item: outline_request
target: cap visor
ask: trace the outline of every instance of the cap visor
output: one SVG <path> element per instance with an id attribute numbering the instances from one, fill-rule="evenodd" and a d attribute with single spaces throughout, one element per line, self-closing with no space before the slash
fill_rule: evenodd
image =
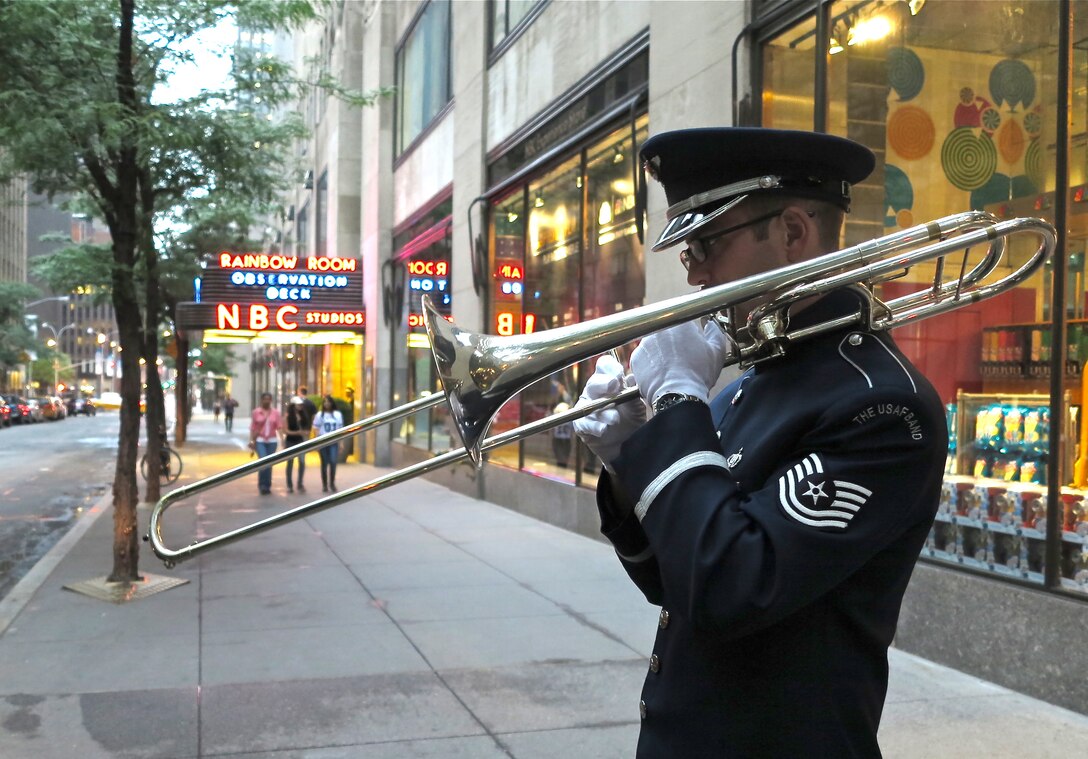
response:
<path id="1" fill-rule="evenodd" d="M 720 207 L 707 213 L 703 213 L 698 211 L 682 214 L 668 221 L 665 228 L 650 250 L 654 252 L 662 251 L 677 244 L 694 232 L 705 226 L 730 210 L 747 197 L 747 194 L 732 199 Z"/>

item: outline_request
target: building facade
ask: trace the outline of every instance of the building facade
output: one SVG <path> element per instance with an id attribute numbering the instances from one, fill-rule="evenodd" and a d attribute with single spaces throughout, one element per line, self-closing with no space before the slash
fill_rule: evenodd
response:
<path id="1" fill-rule="evenodd" d="M 424 294 L 464 329 L 512 336 L 576 323 L 687 292 L 683 270 L 671 254 L 650 254 L 646 241 L 660 231 L 666 203 L 657 186 L 642 187 L 635 156 L 646 135 L 677 128 L 737 124 L 824 131 L 861 141 L 877 154 L 877 171 L 855 191 L 843 247 L 973 208 L 999 217 L 1040 216 L 1059 227 L 1059 252 L 1043 271 L 1001 297 L 895 331 L 897 341 L 934 383 L 947 406 L 951 440 L 942 507 L 905 602 L 898 645 L 1077 710 L 1088 710 L 1088 687 L 1074 674 L 1088 659 L 1068 645 L 1088 620 L 1088 435 L 1081 408 L 1088 377 L 1088 289 L 1084 278 L 1088 56 L 1077 41 L 1088 20 L 1088 2 L 1064 0 L 998 3 L 976 0 L 759 0 L 717 2 L 424 1 L 340 3 L 321 26 L 295 40 L 295 55 L 326 60 L 330 71 L 364 90 L 394 86 L 396 94 L 358 112 L 329 100 L 304 104 L 315 135 L 300 151 L 306 163 L 281 232 L 299 250 L 360 259 L 366 323 L 349 355 L 330 345 L 313 359 L 315 385 L 338 373 L 341 391 L 350 380 L 362 416 L 440 392 L 419 311 Z M 453 467 L 431 475 L 445 484 L 586 534 L 598 531 L 593 489 L 599 463 L 563 428 L 491 451 L 482 468 Z M 439 404 L 370 434 L 358 453 L 373 463 L 404 465 L 457 446 L 444 406 Z M 543 379 L 501 408 L 492 432 L 527 423 L 574 403 L 591 368 L 588 361 Z M 934 272 L 925 266 L 877 287 L 885 301 L 922 287 Z M 1032 246 L 1014 239 L 1006 253 L 1011 266 L 1023 260 Z"/>
<path id="2" fill-rule="evenodd" d="M 18 178 L 5 184 L 0 184 L 0 281 L 23 283 L 27 282 L 27 184 L 25 178 Z"/>

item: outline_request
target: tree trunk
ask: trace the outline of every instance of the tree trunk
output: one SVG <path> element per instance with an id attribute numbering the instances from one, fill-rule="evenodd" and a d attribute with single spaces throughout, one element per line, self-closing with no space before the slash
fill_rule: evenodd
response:
<path id="1" fill-rule="evenodd" d="M 120 424 L 117 458 L 113 487 L 114 511 L 113 568 L 108 580 L 112 582 L 138 581 L 139 540 L 136 510 L 138 499 L 136 476 L 139 430 L 140 423 L 139 400 L 141 378 L 139 362 L 139 309 L 130 283 L 127 293 L 115 275 L 113 302 L 120 329 L 121 345 L 129 348 L 121 352 L 122 366 Z M 119 246 L 115 243 L 115 257 Z"/>
<path id="2" fill-rule="evenodd" d="M 190 347 L 190 342 L 188 337 L 176 332 L 175 334 L 177 350 L 176 364 L 177 376 L 177 382 L 175 389 L 177 406 L 176 411 L 177 425 L 175 429 L 175 443 L 180 446 L 185 442 L 187 435 L 187 430 L 189 419 L 188 413 L 189 379 L 188 367 L 189 363 L 188 355 Z"/>
<path id="3" fill-rule="evenodd" d="M 136 506 L 138 499 L 136 471 L 140 415 L 139 400 L 141 379 L 139 363 L 142 340 L 141 330 L 142 320 L 133 279 L 138 238 L 137 223 L 137 149 L 129 143 L 120 151 L 116 168 L 116 187 L 110 187 L 106 179 L 101 180 L 104 194 L 109 200 L 108 224 L 111 232 L 114 263 L 112 274 L 113 301 L 122 349 L 122 373 L 119 441 L 113 491 L 114 501 L 113 569 L 107 579 L 112 582 L 134 582 L 142 579 L 138 574 L 139 542 Z M 133 0 L 121 0 L 116 78 L 119 103 L 131 112 L 136 110 L 134 73 L 132 68 L 134 11 Z"/>
<path id="4" fill-rule="evenodd" d="M 147 436 L 147 477 L 145 501 L 153 503 L 161 499 L 161 452 L 167 437 L 168 429 L 166 422 L 163 391 L 158 371 L 158 344 L 163 305 L 157 253 L 153 236 L 153 207 L 154 199 L 151 180 L 147 170 L 143 169 L 139 174 L 139 182 L 141 209 L 140 220 L 140 251 L 145 273 L 144 334 L 142 353 L 145 360 L 145 386 L 146 408 L 145 425 Z"/>

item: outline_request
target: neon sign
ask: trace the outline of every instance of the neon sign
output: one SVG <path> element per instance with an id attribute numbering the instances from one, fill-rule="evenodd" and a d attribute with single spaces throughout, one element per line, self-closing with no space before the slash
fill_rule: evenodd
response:
<path id="1" fill-rule="evenodd" d="M 505 263 L 499 266 L 496 273 L 496 277 L 500 279 L 517 280 L 523 280 L 523 270 L 516 264 Z"/>
<path id="2" fill-rule="evenodd" d="M 407 283 L 409 300 L 408 329 L 420 329 L 424 327 L 421 311 L 421 300 L 425 293 L 445 315 L 450 311 L 452 301 L 449 282 L 450 263 L 445 260 L 432 260 L 416 259 L 404 261 L 405 268 L 409 276 Z"/>
<path id="3" fill-rule="evenodd" d="M 285 331 L 362 330 L 366 324 L 363 303 L 361 259 L 267 253 L 236 253 L 224 251 L 209 263 L 195 285 L 196 302 L 179 305 L 179 321 L 189 329 L 205 329 L 253 331 L 270 330 Z"/>
<path id="4" fill-rule="evenodd" d="M 300 311 L 296 306 L 290 305 L 281 306 L 273 312 L 265 304 L 249 304 L 244 311 L 239 303 L 227 304 L 219 303 L 216 308 L 216 329 L 236 329 L 261 330 L 270 328 L 270 324 L 274 322 L 277 328 L 286 331 L 293 331 L 299 327 L 293 318 Z M 242 320 L 243 314 L 247 321 L 243 324 Z"/>
<path id="5" fill-rule="evenodd" d="M 260 254 L 256 253 L 234 254 L 225 251 L 219 254 L 219 265 L 221 269 L 291 270 L 298 268 L 299 257 L 276 254 Z M 315 256 L 309 256 L 304 259 L 304 268 L 309 271 L 345 271 L 352 272 L 357 271 L 358 259 Z"/>
<path id="6" fill-rule="evenodd" d="M 433 279 L 416 277 L 409 280 L 409 286 L 411 290 L 416 290 L 424 292 L 433 292 L 431 291 L 445 292 L 448 285 L 448 280 L 442 279 Z"/>
<path id="7" fill-rule="evenodd" d="M 511 312 L 500 312 L 496 314 L 496 333 L 502 336 L 509 336 L 515 334 L 516 315 Z M 535 324 L 536 318 L 535 314 L 527 313 L 521 316 L 521 334 L 532 334 L 535 330 Z"/>
<path id="8" fill-rule="evenodd" d="M 425 323 L 423 313 L 408 313 L 408 324 L 409 328 L 425 328 Z M 443 314 L 442 316 L 448 321 L 454 321 L 452 316 Z"/>
<path id="9" fill-rule="evenodd" d="M 414 260 L 407 262 L 408 273 L 417 276 L 440 277 L 447 277 L 449 273 L 449 263 L 446 261 L 434 261 Z"/>
<path id="10" fill-rule="evenodd" d="M 361 327 L 365 325 L 365 313 L 360 310 L 322 310 L 302 312 L 295 305 L 283 305 L 275 309 L 263 304 L 220 303 L 215 308 L 215 328 L 222 330 L 256 330 L 275 329 L 285 331 L 295 331 L 301 326 L 311 329 L 317 326 L 341 326 Z"/>

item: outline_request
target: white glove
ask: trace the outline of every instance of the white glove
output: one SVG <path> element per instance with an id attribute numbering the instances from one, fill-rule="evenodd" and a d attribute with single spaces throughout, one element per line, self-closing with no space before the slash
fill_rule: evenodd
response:
<path id="1" fill-rule="evenodd" d="M 631 366 L 642 396 L 652 405 L 664 394 L 677 393 L 695 396 L 709 402 L 709 392 L 716 382 L 730 353 L 729 344 L 723 332 L 713 320 L 708 320 L 702 327 L 698 321 L 687 322 L 645 337 L 632 355 Z"/>
<path id="2" fill-rule="evenodd" d="M 574 431 L 611 472 L 610 464 L 619 456 L 621 446 L 646 420 L 646 406 L 637 399 L 619 405 L 606 407 L 574 421 Z M 630 375 L 625 376 L 622 364 L 610 355 L 604 355 L 598 359 L 594 373 L 589 379 L 574 409 L 582 407 L 593 401 L 616 395 L 629 385 Z"/>

